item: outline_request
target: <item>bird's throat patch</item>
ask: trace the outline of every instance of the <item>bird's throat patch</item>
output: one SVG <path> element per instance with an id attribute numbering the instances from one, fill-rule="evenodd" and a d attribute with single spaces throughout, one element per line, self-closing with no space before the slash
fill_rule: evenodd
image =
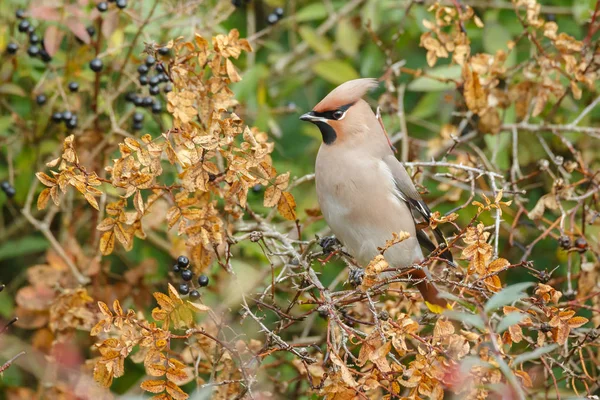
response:
<path id="1" fill-rule="evenodd" d="M 324 144 L 329 145 L 333 143 L 334 143 L 337 138 L 337 135 L 334 129 L 328 124 L 324 122 L 318 121 L 314 121 L 315 124 L 319 129 L 322 135 L 322 139 Z"/>

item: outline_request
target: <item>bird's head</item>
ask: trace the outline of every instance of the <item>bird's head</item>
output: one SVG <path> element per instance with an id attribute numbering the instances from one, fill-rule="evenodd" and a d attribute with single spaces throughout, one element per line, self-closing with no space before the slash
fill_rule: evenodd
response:
<path id="1" fill-rule="evenodd" d="M 313 110 L 302 115 L 299 119 L 314 123 L 320 129 L 324 144 L 329 145 L 344 140 L 356 132 L 368 130 L 371 125 L 377 122 L 375 115 L 367 103 L 362 98 L 368 90 L 378 86 L 377 80 L 370 78 L 364 78 L 349 81 L 344 83 L 333 90 L 313 108 Z"/>

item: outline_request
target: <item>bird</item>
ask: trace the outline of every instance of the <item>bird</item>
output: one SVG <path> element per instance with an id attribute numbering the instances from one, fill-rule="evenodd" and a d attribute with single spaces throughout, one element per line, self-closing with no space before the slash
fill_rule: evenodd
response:
<path id="1" fill-rule="evenodd" d="M 359 264 L 365 266 L 379 254 L 380 250 L 393 235 L 401 231 L 409 233 L 411 237 L 385 250 L 384 257 L 391 267 L 408 268 L 425 259 L 421 246 L 430 251 L 437 248 L 417 223 L 420 218 L 428 224 L 432 213 L 419 193 L 406 170 L 396 157 L 382 122 L 363 98 L 368 91 L 378 86 L 378 80 L 371 78 L 362 78 L 345 82 L 334 89 L 309 112 L 302 115 L 299 120 L 314 123 L 321 132 L 322 140 L 315 162 L 315 177 L 317 197 L 324 218 L 334 235 Z M 433 282 L 427 267 L 411 271 L 411 276 L 418 280 L 416 285 L 428 306 L 450 307 Z M 452 256 L 440 230 L 436 227 L 433 234 L 443 250 L 440 256 L 452 263 Z"/>

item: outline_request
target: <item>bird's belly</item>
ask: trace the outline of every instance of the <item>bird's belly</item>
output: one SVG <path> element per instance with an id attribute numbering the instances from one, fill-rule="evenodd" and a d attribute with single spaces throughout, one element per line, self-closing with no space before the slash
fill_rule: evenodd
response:
<path id="1" fill-rule="evenodd" d="M 388 239 L 392 239 L 394 232 L 407 231 L 412 237 L 404 243 L 397 244 L 385 254 L 389 262 L 397 266 L 405 266 L 415 261 L 421 256 L 420 249 L 416 240 L 414 223 L 405 205 L 390 192 L 381 189 L 381 183 L 375 185 L 367 180 L 357 181 L 351 179 L 344 183 L 332 183 L 327 191 L 318 197 L 324 218 L 336 236 L 340 240 L 347 250 L 360 264 L 365 265 L 379 253 L 378 247 L 383 247 Z M 401 215 L 407 216 L 404 220 Z"/>

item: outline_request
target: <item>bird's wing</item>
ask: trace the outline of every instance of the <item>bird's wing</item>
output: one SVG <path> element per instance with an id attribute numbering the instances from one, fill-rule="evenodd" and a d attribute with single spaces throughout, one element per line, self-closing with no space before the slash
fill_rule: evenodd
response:
<path id="1" fill-rule="evenodd" d="M 431 211 L 422 198 L 416 189 L 411 179 L 406 170 L 393 154 L 384 156 L 383 160 L 390 170 L 397 188 L 399 197 L 408 205 L 416 219 L 423 218 L 428 225 L 431 217 Z M 419 230 L 417 236 L 419 243 L 425 248 L 431 251 L 436 248 L 423 232 Z M 435 228 L 433 232 L 436 239 L 440 245 L 447 245 L 445 238 L 439 228 Z M 453 260 L 450 251 L 444 251 L 441 256 L 452 262 Z"/>

